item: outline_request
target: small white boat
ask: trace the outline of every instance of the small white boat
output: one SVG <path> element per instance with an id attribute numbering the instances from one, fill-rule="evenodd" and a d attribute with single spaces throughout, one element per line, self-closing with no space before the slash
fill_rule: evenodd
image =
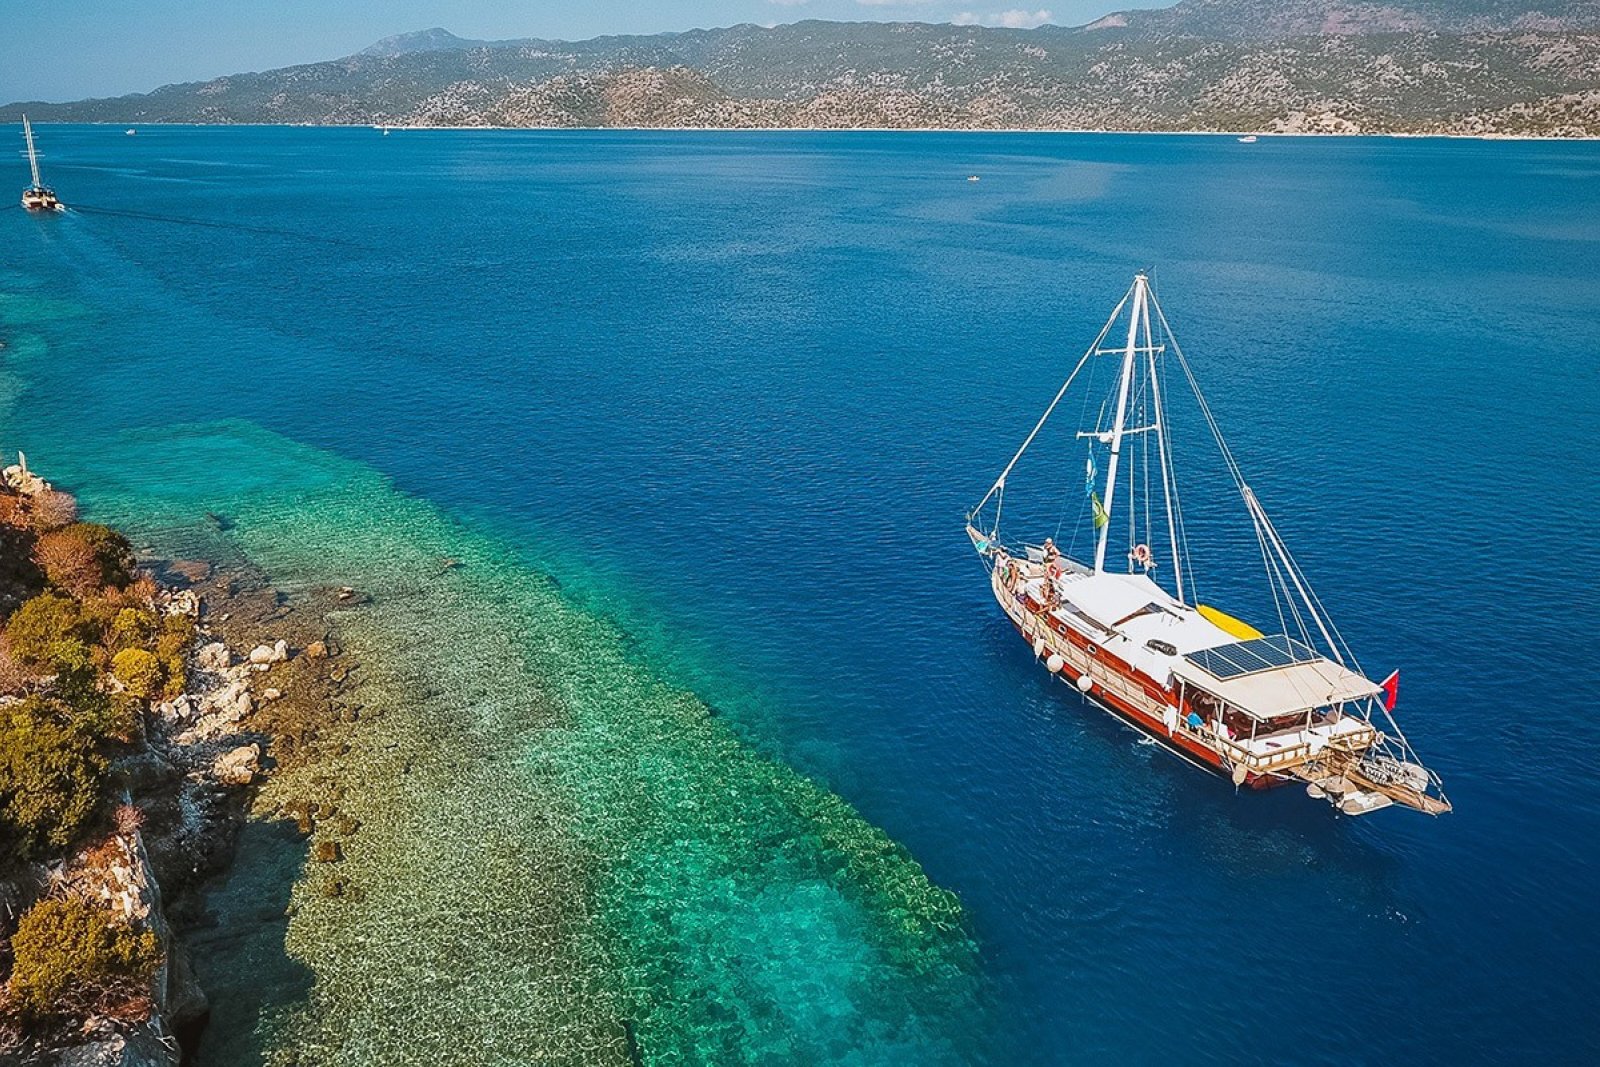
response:
<path id="1" fill-rule="evenodd" d="M 1252 134 L 1252 135 L 1241 136 L 1237 139 L 1239 143 L 1246 144 L 1253 144 L 1258 141 L 1258 137 Z"/>
<path id="2" fill-rule="evenodd" d="M 24 114 L 23 124 L 32 181 L 30 186 L 22 192 L 21 205 L 29 211 L 42 212 L 64 212 L 66 209 L 52 190 L 42 185 L 37 160 L 37 156 L 30 122 Z"/>
<path id="3" fill-rule="evenodd" d="M 978 175 L 972 175 L 967 178 L 968 183 L 975 183 L 981 180 Z"/>
<path id="4" fill-rule="evenodd" d="M 136 129 L 130 128 L 125 131 L 127 136 L 135 136 L 137 132 Z"/>

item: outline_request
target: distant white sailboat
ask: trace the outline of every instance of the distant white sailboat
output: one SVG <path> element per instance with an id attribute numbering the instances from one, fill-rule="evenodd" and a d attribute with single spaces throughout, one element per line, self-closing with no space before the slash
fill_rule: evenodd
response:
<path id="1" fill-rule="evenodd" d="M 21 195 L 21 205 L 29 211 L 43 212 L 47 211 L 64 212 L 66 209 L 52 190 L 42 185 L 37 159 L 37 155 L 30 122 L 24 114 L 23 125 L 31 173 L 31 184 Z"/>
<path id="2" fill-rule="evenodd" d="M 1253 144 L 1258 141 L 1258 137 L 1252 134 L 1239 137 L 1237 140 L 1243 144 Z"/>

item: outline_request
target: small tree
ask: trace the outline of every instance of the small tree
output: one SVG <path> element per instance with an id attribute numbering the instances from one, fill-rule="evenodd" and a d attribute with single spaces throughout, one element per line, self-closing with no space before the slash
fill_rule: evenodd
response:
<path id="1" fill-rule="evenodd" d="M 94 545 L 70 527 L 53 530 L 40 535 L 34 550 L 34 557 L 52 584 L 81 599 L 103 587 L 102 566 Z"/>
<path id="2" fill-rule="evenodd" d="M 76 531 L 93 546 L 102 569 L 102 585 L 125 588 L 135 577 L 136 563 L 130 542 L 119 532 L 109 527 L 94 523 L 78 523 L 68 529 Z"/>
<path id="3" fill-rule="evenodd" d="M 34 528 L 42 532 L 57 529 L 72 524 L 77 520 L 78 512 L 76 501 L 70 494 L 52 489 L 47 489 L 33 496 L 30 505 L 30 514 Z"/>
<path id="4" fill-rule="evenodd" d="M 133 579 L 134 561 L 131 546 L 122 535 L 103 525 L 91 523 L 76 523 L 40 535 L 34 556 L 51 582 L 82 599 L 108 586 L 122 588 Z"/>
<path id="5" fill-rule="evenodd" d="M 69 845 L 86 826 L 98 807 L 107 771 L 107 761 L 95 751 L 91 736 L 73 724 L 69 711 L 57 702 L 34 694 L 21 702 L 0 708 L 0 838 L 5 838 L 3 851 L 14 851 L 23 859 L 37 858 Z"/>
<path id="6" fill-rule="evenodd" d="M 85 1014 L 92 1011 L 125 1014 L 116 1010 L 133 1002 L 147 1008 L 147 986 L 161 960 L 160 944 L 151 931 L 137 931 L 101 908 L 77 899 L 46 899 L 24 914 L 11 941 L 14 963 L 8 989 L 21 1011 L 36 1016 Z"/>

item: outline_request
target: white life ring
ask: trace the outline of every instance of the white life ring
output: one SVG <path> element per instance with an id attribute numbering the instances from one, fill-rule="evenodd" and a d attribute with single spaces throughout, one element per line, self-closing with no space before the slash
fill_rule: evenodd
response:
<path id="1" fill-rule="evenodd" d="M 1130 552 L 1130 558 L 1134 563 L 1148 567 L 1152 564 L 1152 554 L 1148 545 L 1142 543 L 1135 546 Z"/>

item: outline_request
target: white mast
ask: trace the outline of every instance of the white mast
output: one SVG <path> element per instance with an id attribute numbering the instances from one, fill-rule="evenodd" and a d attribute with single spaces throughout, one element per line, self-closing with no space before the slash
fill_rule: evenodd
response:
<path id="1" fill-rule="evenodd" d="M 1110 454 L 1103 507 L 1105 522 L 1100 528 L 1095 557 L 1094 573 L 1103 573 L 1107 542 L 1110 530 L 1121 446 L 1134 367 L 1140 323 L 1144 316 L 1147 297 L 1147 277 L 1142 272 L 1135 277 L 1132 306 L 1129 315 L 1129 326 L 1123 360 L 1114 422 L 1111 433 Z"/>
<path id="2" fill-rule="evenodd" d="M 1141 318 L 1148 348 L 1147 354 L 1151 394 L 1153 402 L 1164 500 L 1171 541 L 1172 562 L 1178 601 L 1185 602 L 1183 574 L 1179 553 L 1179 535 L 1176 521 L 1170 447 L 1168 442 L 1166 420 L 1157 368 L 1158 352 L 1150 326 L 1148 303 Z"/>
<path id="3" fill-rule="evenodd" d="M 40 189 L 42 185 L 38 167 L 34 142 L 30 122 L 24 114 L 23 123 L 31 171 L 33 189 Z"/>

